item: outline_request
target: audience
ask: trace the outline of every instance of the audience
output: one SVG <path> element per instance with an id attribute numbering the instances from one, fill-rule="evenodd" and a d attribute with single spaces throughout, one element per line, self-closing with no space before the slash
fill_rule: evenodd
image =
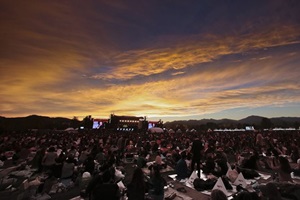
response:
<path id="1" fill-rule="evenodd" d="M 276 132 L 260 132 L 256 134 L 245 132 L 217 133 L 213 132 L 165 133 L 160 134 L 146 133 L 133 133 L 129 132 L 123 133 L 112 132 L 90 133 L 59 133 L 50 131 L 49 133 L 39 134 L 31 132 L 22 134 L 6 135 L 0 135 L 0 153 L 3 166 L 13 159 L 15 165 L 25 161 L 32 168 L 36 168 L 38 173 L 47 172 L 51 175 L 47 182 L 45 191 L 49 191 L 49 183 L 55 182 L 56 178 L 82 178 L 84 173 L 87 178 L 86 184 L 81 184 L 82 189 L 86 188 L 87 193 L 94 199 L 98 197 L 116 199 L 120 196 L 120 192 L 115 181 L 113 170 L 115 166 L 122 165 L 121 159 L 128 153 L 140 152 L 135 161 L 137 166 L 130 182 L 126 184 L 128 199 L 144 199 L 147 186 L 143 179 L 144 175 L 141 169 L 147 166 L 147 161 L 156 161 L 151 171 L 149 194 L 155 199 L 162 199 L 164 194 L 164 187 L 166 183 L 160 173 L 162 169 L 163 161 L 175 169 L 178 179 L 186 179 L 194 170 L 196 164 L 199 177 L 201 168 L 206 175 L 212 175 L 220 177 L 226 174 L 228 168 L 227 161 L 235 166 L 250 169 L 278 173 L 278 182 L 292 182 L 291 171 L 298 177 L 300 169 L 299 146 L 300 136 L 297 131 L 289 133 L 288 138 L 286 133 Z M 118 196 L 110 196 L 107 191 L 116 192 Z M 242 158 L 244 162 L 238 163 L 235 157 Z M 191 165 L 187 165 L 187 154 L 190 158 Z M 297 166 L 293 170 L 288 160 Z M 246 198 L 248 194 L 244 194 L 242 199 Z"/>

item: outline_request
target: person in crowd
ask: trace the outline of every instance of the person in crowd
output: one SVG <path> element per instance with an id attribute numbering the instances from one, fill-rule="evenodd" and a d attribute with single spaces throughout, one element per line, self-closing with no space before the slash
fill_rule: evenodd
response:
<path id="1" fill-rule="evenodd" d="M 215 154 L 213 153 L 207 153 L 206 157 L 205 164 L 203 167 L 203 173 L 205 174 L 209 174 L 214 172 L 216 166 L 215 161 Z"/>
<path id="2" fill-rule="evenodd" d="M 53 175 L 58 178 L 60 178 L 62 173 L 62 170 L 64 162 L 66 159 L 66 157 L 65 152 L 61 151 L 60 155 L 55 159 L 55 163 L 53 167 Z"/>
<path id="3" fill-rule="evenodd" d="M 257 170 L 260 168 L 259 165 L 259 156 L 257 152 L 255 151 L 250 157 L 250 158 L 244 160 L 243 164 L 242 165 L 243 169 L 244 168 L 250 169 Z"/>
<path id="4" fill-rule="evenodd" d="M 259 186 L 261 192 L 260 193 L 261 199 L 274 200 L 282 200 L 282 199 L 281 195 L 279 191 L 274 183 L 271 182 L 264 185 Z"/>
<path id="5" fill-rule="evenodd" d="M 74 171 L 75 166 L 74 161 L 74 157 L 73 159 L 72 155 L 69 155 L 67 159 L 63 162 L 61 177 L 63 179 L 65 179 L 72 178 Z"/>
<path id="6" fill-rule="evenodd" d="M 203 148 L 203 146 L 201 140 L 199 138 L 195 138 L 195 140 L 193 142 L 191 151 L 192 153 L 191 171 L 191 173 L 194 171 L 195 163 L 197 166 L 198 175 L 199 179 L 201 175 L 200 168 L 201 156 Z"/>
<path id="7" fill-rule="evenodd" d="M 50 147 L 48 150 L 48 151 L 44 156 L 42 161 L 43 169 L 44 171 L 51 170 L 52 170 L 53 165 L 55 165 L 55 160 L 57 157 L 57 152 L 56 154 L 55 149 L 54 147 Z"/>
<path id="8" fill-rule="evenodd" d="M 181 158 L 177 163 L 175 169 L 177 175 L 176 178 L 178 180 L 184 179 L 189 177 L 190 172 L 189 172 L 186 161 L 185 161 L 187 156 L 185 151 L 181 153 Z"/>
<path id="9" fill-rule="evenodd" d="M 300 158 L 299 154 L 299 150 L 297 144 L 292 144 L 291 153 L 291 155 L 290 156 L 293 163 L 296 163 L 299 158 Z"/>
<path id="10" fill-rule="evenodd" d="M 73 145 L 72 145 L 70 150 L 68 152 L 67 156 L 69 157 L 70 156 L 74 158 L 75 158 L 76 154 L 77 154 L 77 150 L 75 146 Z"/>
<path id="11" fill-rule="evenodd" d="M 211 196 L 210 199 L 213 200 L 227 200 L 227 197 L 224 192 L 218 189 L 216 189 L 211 192 Z"/>
<path id="12" fill-rule="evenodd" d="M 91 174 L 88 172 L 82 172 L 84 173 L 79 173 L 78 178 L 77 176 L 76 184 L 80 185 L 79 186 L 80 191 L 85 190 L 92 178 Z"/>
<path id="13" fill-rule="evenodd" d="M 235 200 L 261 200 L 261 199 L 256 192 L 255 192 L 241 191 L 243 192 L 239 192 L 234 199 Z M 278 200 L 280 200 L 279 198 Z"/>
<path id="14" fill-rule="evenodd" d="M 106 161 L 106 157 L 103 151 L 103 149 L 104 148 L 100 147 L 97 154 L 96 153 L 95 160 L 101 165 L 103 165 Z"/>
<path id="15" fill-rule="evenodd" d="M 160 151 L 157 151 L 155 159 L 155 163 L 160 166 L 162 166 L 163 162 L 162 160 L 161 153 Z"/>
<path id="16" fill-rule="evenodd" d="M 297 166 L 294 170 L 293 168 L 294 175 L 300 177 L 300 157 L 297 161 Z"/>
<path id="17" fill-rule="evenodd" d="M 287 158 L 280 156 L 279 157 L 279 165 L 275 167 L 271 161 L 270 164 L 271 169 L 275 171 L 278 175 L 279 181 L 282 182 L 293 182 L 291 175 L 292 169 Z"/>
<path id="18" fill-rule="evenodd" d="M 81 152 L 79 157 L 78 162 L 79 165 L 85 162 L 85 161 L 88 157 L 90 153 L 86 147 L 84 147 Z"/>
<path id="19" fill-rule="evenodd" d="M 128 184 L 127 189 L 127 194 L 128 200 L 143 200 L 145 199 L 145 195 L 147 188 L 146 189 L 146 184 L 144 180 L 144 174 L 141 168 L 139 168 L 139 167 L 135 169 L 130 183 Z"/>
<path id="20" fill-rule="evenodd" d="M 106 200 L 119 200 L 121 195 L 120 192 L 119 188 L 117 184 L 113 182 L 114 178 L 114 174 L 112 174 L 110 168 L 107 166 L 105 166 L 101 168 L 101 173 L 96 175 L 89 183 L 86 189 L 85 194 L 92 200 L 99 200 L 97 199 Z"/>
<path id="21" fill-rule="evenodd" d="M 46 148 L 43 147 L 39 149 L 38 150 L 36 153 L 36 154 L 31 162 L 32 163 L 32 167 L 35 168 L 39 169 L 38 170 L 37 172 L 39 173 L 42 172 L 43 168 L 42 161 L 43 163 L 43 159 L 46 153 Z"/>
<path id="22" fill-rule="evenodd" d="M 151 188 L 149 192 L 149 193 L 153 200 L 163 200 L 164 198 L 164 186 L 166 185 L 166 181 L 164 179 L 161 175 L 160 170 L 160 166 L 156 165 L 153 165 L 151 170 L 150 179 Z"/>
<path id="23" fill-rule="evenodd" d="M 137 160 L 137 167 L 142 168 L 146 167 L 147 162 L 146 158 L 146 154 L 148 153 L 142 152 L 141 152 L 138 157 Z"/>
<path id="24" fill-rule="evenodd" d="M 119 153 L 117 151 L 111 152 L 113 151 L 108 151 L 108 157 L 107 155 L 108 159 L 107 161 L 110 166 L 114 165 L 114 164 L 118 165 L 119 163 L 119 159 L 117 154 Z"/>
<path id="25" fill-rule="evenodd" d="M 95 163 L 93 158 L 92 156 L 88 156 L 88 157 L 83 164 L 84 170 L 86 172 L 88 172 L 92 175 L 94 171 L 95 167 Z"/>
<path id="26" fill-rule="evenodd" d="M 264 145 L 264 139 L 261 133 L 258 133 L 256 136 L 256 145 L 259 147 L 263 147 Z"/>

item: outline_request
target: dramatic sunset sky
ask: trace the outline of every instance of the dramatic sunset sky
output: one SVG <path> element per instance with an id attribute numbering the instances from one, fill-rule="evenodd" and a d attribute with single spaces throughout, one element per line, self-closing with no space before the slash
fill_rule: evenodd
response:
<path id="1" fill-rule="evenodd" d="M 267 117 L 296 116 L 300 117 L 300 0 L 137 0 L 119 1 L 115 0 L 39 1 L 24 1 L 0 0 L 0 42 L 1 46 L 0 57 L 0 116 L 11 117 L 20 117 L 34 114 L 55 117 L 83 117 L 91 114 L 94 118 L 108 118 L 110 114 L 144 116 L 153 120 L 160 119 L 167 121 L 183 119 L 222 118 L 240 119 L 254 114 Z"/>

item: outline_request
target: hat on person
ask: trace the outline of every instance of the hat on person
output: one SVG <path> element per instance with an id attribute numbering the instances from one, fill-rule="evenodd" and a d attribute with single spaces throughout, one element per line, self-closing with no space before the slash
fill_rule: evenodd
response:
<path id="1" fill-rule="evenodd" d="M 82 177 L 83 179 L 88 178 L 92 177 L 90 176 L 92 175 L 88 172 L 84 172 L 82 175 Z"/>

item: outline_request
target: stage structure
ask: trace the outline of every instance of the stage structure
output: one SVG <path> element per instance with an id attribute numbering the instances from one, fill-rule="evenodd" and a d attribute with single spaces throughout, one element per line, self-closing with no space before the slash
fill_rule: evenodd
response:
<path id="1" fill-rule="evenodd" d="M 93 119 L 93 127 L 91 128 L 96 129 L 106 128 L 105 127 L 107 123 L 108 123 L 109 119 Z"/>
<path id="2" fill-rule="evenodd" d="M 127 132 L 138 131 L 145 131 L 145 132 L 152 128 L 157 127 L 161 127 L 162 129 L 162 121 L 149 121 L 145 118 L 147 117 L 127 116 L 121 116 L 113 114 L 111 114 L 110 119 L 94 119 L 93 122 L 93 129 L 108 129 L 116 131 L 123 131 Z"/>
<path id="3" fill-rule="evenodd" d="M 140 123 L 144 121 L 144 117 L 128 116 L 119 116 L 112 114 L 111 115 L 109 122 L 109 127 L 114 130 L 119 131 L 136 131 L 140 129 L 141 128 L 139 125 Z"/>

